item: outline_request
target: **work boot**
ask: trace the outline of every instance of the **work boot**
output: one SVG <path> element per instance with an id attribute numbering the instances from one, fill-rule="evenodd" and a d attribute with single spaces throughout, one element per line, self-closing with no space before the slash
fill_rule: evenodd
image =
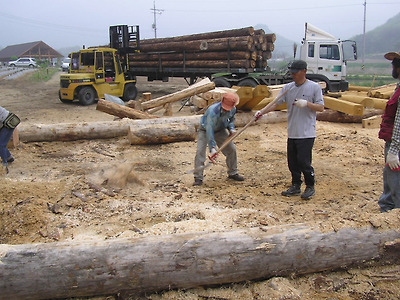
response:
<path id="1" fill-rule="evenodd" d="M 244 181 L 244 177 L 240 175 L 237 173 L 237 174 L 227 176 L 229 177 L 227 178 L 232 179 L 236 181 Z"/>
<path id="2" fill-rule="evenodd" d="M 281 194 L 284 196 L 288 196 L 287 197 L 291 196 L 295 196 L 300 194 L 301 193 L 300 186 L 298 185 L 291 185 L 287 190 L 282 192 Z"/>
<path id="3" fill-rule="evenodd" d="M 7 159 L 7 163 L 12 163 L 14 160 L 14 158 L 11 154 Z"/>
<path id="4" fill-rule="evenodd" d="M 306 186 L 305 190 L 303 194 L 301 196 L 302 199 L 307 200 L 311 198 L 315 193 L 315 190 L 313 186 Z"/>
<path id="5" fill-rule="evenodd" d="M 200 179 L 196 178 L 194 181 L 193 186 L 201 186 L 203 183 L 204 182 Z"/>

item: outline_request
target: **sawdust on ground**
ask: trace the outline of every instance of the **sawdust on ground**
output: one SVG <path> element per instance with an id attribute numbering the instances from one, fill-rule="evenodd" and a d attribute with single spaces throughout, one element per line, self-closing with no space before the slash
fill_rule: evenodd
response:
<path id="1" fill-rule="evenodd" d="M 23 143 L 16 149 L 11 150 L 16 159 L 10 168 L 10 173 L 0 179 L 0 244 L 47 243 L 58 241 L 98 240 L 203 231 L 212 231 L 300 223 L 306 223 L 328 232 L 345 227 L 358 227 L 373 226 L 380 229 L 398 228 L 400 219 L 398 210 L 383 214 L 379 213 L 377 201 L 382 189 L 383 142 L 377 138 L 378 129 L 362 128 L 361 124 L 317 123 L 318 136 L 315 143 L 313 161 L 316 174 L 316 194 L 310 201 L 302 201 L 300 197 L 286 198 L 279 194 L 291 183 L 286 164 L 286 123 L 256 125 L 249 128 L 236 140 L 240 173 L 247 179 L 243 182 L 228 181 L 223 162 L 206 170 L 205 184 L 201 187 L 192 187 L 192 175 L 185 173 L 193 168 L 196 142 L 185 142 L 157 145 L 131 146 L 126 138 L 102 140 L 85 140 L 70 142 L 41 142 Z M 274 278 L 260 282 L 232 284 L 218 288 L 201 288 L 148 295 L 142 299 L 400 299 L 400 265 L 381 266 L 373 265 L 368 268 L 350 269 L 286 278 Z M 18 114 L 25 124 L 52 123 L 68 123 L 113 120 L 113 116 L 97 111 L 95 105 L 85 107 L 77 104 L 63 104 L 58 99 L 58 76 L 45 83 L 34 83 L 27 77 L 0 81 L 1 105 Z M 187 86 L 183 80 L 173 79 L 168 83 L 149 83 L 143 78 L 138 79 L 139 96 L 144 92 L 152 92 L 153 98 L 179 90 Z M 185 106 L 178 112 L 182 103 L 175 103 L 174 109 L 175 115 L 191 115 L 190 106 Z M 94 299 L 112 299 L 98 296 Z"/>

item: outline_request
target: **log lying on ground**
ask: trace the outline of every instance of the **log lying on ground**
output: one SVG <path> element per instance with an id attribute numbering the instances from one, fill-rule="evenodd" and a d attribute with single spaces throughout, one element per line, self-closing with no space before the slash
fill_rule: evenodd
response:
<path id="1" fill-rule="evenodd" d="M 320 121 L 334 122 L 341 123 L 362 123 L 363 119 L 382 114 L 384 110 L 376 109 L 372 109 L 365 111 L 363 115 L 356 115 L 356 116 L 328 109 L 326 109 L 322 112 L 318 112 L 317 115 L 317 120 Z"/>
<path id="2" fill-rule="evenodd" d="M 101 99 L 99 99 L 97 104 L 96 109 L 97 110 L 116 116 L 121 118 L 140 119 L 147 119 L 158 118 L 158 117 L 145 112 L 140 111 L 135 109 L 124 106 L 108 101 Z"/>
<path id="3" fill-rule="evenodd" d="M 318 272 L 362 264 L 370 260 L 389 257 L 398 258 L 399 253 L 394 249 L 400 245 L 400 231 L 391 230 L 381 231 L 370 229 L 342 229 L 338 231 L 324 233 L 301 224 L 246 229 L 221 232 L 206 232 L 99 241 L 67 242 L 40 244 L 10 245 L 0 245 L 0 294 L 2 299 L 39 299 L 80 297 L 116 294 L 120 292 L 143 293 L 171 289 L 184 289 L 210 285 L 265 279 L 275 276 L 289 276 Z"/>
<path id="4" fill-rule="evenodd" d="M 177 123 L 170 123 L 166 124 L 155 124 L 151 126 L 130 126 L 128 133 L 128 139 L 131 144 L 139 145 L 150 144 L 161 144 L 174 142 L 187 141 L 194 141 L 196 136 L 196 129 L 194 125 L 190 125 Z"/>
<path id="5" fill-rule="evenodd" d="M 127 136 L 129 128 L 129 126 L 144 126 L 152 124 L 162 124 L 177 123 L 193 125 L 197 127 L 200 121 L 201 115 L 193 115 L 195 116 L 174 117 L 170 117 L 150 119 L 133 120 L 125 118 L 117 121 L 111 121 L 75 123 L 39 124 L 27 124 L 21 123 L 18 127 L 20 141 L 25 142 L 62 141 L 69 141 L 87 139 L 104 139 Z M 262 124 L 284 122 L 288 119 L 286 113 L 278 112 L 273 113 L 269 113 L 268 116 L 264 116 L 258 120 L 256 124 Z M 240 127 L 245 125 L 254 117 L 254 113 L 237 113 L 235 120 L 235 126 Z"/>

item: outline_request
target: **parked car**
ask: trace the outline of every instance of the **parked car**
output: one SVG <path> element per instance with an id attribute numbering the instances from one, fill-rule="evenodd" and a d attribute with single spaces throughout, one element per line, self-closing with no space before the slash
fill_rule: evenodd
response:
<path id="1" fill-rule="evenodd" d="M 69 71 L 71 58 L 70 58 L 67 57 L 63 59 L 61 67 L 62 71 Z"/>
<path id="2" fill-rule="evenodd" d="M 26 57 L 22 57 L 14 61 L 11 61 L 7 64 L 11 67 L 31 67 L 29 68 L 37 67 L 37 63 L 35 59 L 33 58 Z"/>

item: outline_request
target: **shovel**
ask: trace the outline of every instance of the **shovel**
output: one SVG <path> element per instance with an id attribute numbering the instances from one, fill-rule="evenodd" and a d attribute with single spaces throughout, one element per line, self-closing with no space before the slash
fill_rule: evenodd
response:
<path id="1" fill-rule="evenodd" d="M 244 131 L 256 121 L 257 121 L 257 117 L 253 117 L 248 123 L 234 134 L 227 138 L 221 146 L 217 151 L 215 155 L 218 155 L 223 149 L 227 147 L 227 145 L 235 139 Z M 272 106 L 281 98 L 291 89 L 288 89 L 277 97 L 272 101 L 265 107 L 265 110 L 267 110 Z M 208 163 L 203 166 L 194 169 L 186 172 L 188 174 L 203 170 L 215 163 L 210 160 Z"/>

